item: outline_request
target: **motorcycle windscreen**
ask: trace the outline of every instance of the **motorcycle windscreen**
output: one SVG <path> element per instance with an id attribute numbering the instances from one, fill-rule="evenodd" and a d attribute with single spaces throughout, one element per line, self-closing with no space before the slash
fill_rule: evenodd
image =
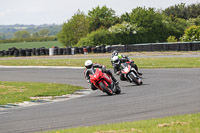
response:
<path id="1" fill-rule="evenodd" d="M 97 68 L 94 75 L 90 75 L 92 74 L 88 75 L 90 76 L 90 81 L 93 83 L 97 82 L 97 80 L 98 82 L 102 75 L 102 72 Z"/>

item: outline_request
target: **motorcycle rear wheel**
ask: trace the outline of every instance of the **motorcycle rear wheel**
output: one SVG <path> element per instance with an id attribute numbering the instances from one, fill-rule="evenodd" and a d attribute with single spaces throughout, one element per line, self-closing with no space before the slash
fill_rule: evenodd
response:
<path id="1" fill-rule="evenodd" d="M 109 95 L 113 95 L 113 91 L 111 89 L 111 92 L 109 91 L 110 89 L 107 87 L 106 86 L 103 82 L 100 82 L 99 85 L 104 91 L 105 92 Z"/>
<path id="2" fill-rule="evenodd" d="M 119 86 L 116 86 L 116 90 L 115 94 L 120 94 L 121 92 L 121 90 Z"/>

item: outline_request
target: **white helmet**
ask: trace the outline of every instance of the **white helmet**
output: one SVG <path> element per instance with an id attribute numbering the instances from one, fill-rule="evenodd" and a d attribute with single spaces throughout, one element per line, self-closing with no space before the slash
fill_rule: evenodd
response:
<path id="1" fill-rule="evenodd" d="M 89 69 L 91 68 L 93 64 L 91 60 L 86 60 L 85 62 L 85 66 L 88 70 Z"/>
<path id="2" fill-rule="evenodd" d="M 119 57 L 118 56 L 114 56 L 112 59 L 114 63 L 115 64 L 119 64 L 120 62 Z"/>
<path id="3" fill-rule="evenodd" d="M 112 56 L 118 56 L 118 52 L 119 51 L 115 50 L 112 52 Z"/>

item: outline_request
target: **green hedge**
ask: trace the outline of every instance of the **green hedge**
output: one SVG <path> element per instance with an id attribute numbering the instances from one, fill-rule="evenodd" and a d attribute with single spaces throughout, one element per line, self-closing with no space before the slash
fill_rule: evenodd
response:
<path id="1" fill-rule="evenodd" d="M 55 37 L 38 37 L 36 38 L 31 38 L 17 39 L 12 39 L 4 40 L 0 40 L 0 44 L 7 43 L 12 43 L 27 42 L 35 42 L 50 41 L 57 41 L 57 38 Z"/>

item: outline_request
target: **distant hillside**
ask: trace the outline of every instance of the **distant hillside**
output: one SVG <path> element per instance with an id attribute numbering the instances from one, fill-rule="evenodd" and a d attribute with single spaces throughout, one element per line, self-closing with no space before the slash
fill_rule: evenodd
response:
<path id="1" fill-rule="evenodd" d="M 34 33 L 38 32 L 42 29 L 48 29 L 49 31 L 49 36 L 55 35 L 61 30 L 62 26 L 62 25 L 51 24 L 35 25 L 29 25 L 17 24 L 15 25 L 0 25 L 0 40 L 8 39 L 12 38 L 14 34 L 16 31 L 25 30 L 29 31 L 30 33 Z"/>

